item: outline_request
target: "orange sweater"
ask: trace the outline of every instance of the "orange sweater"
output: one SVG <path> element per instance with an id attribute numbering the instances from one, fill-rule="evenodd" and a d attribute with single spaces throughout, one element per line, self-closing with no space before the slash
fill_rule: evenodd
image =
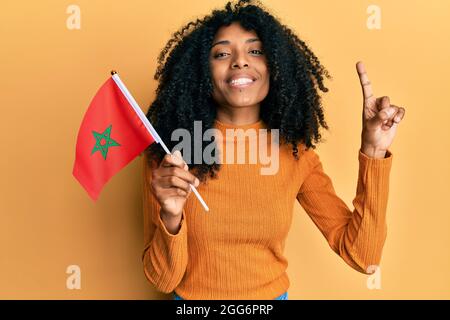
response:
<path id="1" fill-rule="evenodd" d="M 319 157 L 313 149 L 307 151 L 299 147 L 299 161 L 292 156 L 292 146 L 281 145 L 279 149 L 279 171 L 274 175 L 260 175 L 261 163 L 230 164 L 223 163 L 216 179 L 210 179 L 197 188 L 211 211 L 206 213 L 195 195 L 191 193 L 184 207 L 182 225 L 178 233 L 173 235 L 167 231 L 159 215 L 159 204 L 150 189 L 151 171 L 144 158 L 144 187 L 143 191 L 144 227 L 144 249 L 142 257 L 145 276 L 160 291 L 167 293 L 174 291 L 185 299 L 273 299 L 287 291 L 290 283 L 286 271 L 288 263 L 283 253 L 286 239 L 292 220 L 294 201 L 298 201 L 324 236 L 333 251 L 340 255 L 346 263 L 360 272 L 367 273 L 368 266 L 379 264 L 386 235 L 386 214 L 392 153 L 388 150 L 384 159 L 373 159 L 358 151 L 359 171 L 353 211 L 337 196 L 329 176 L 325 174 Z M 216 121 L 215 127 L 222 131 L 224 138 L 226 128 L 267 128 L 262 121 L 250 125 L 234 126 Z M 225 139 L 224 143 L 236 143 Z"/>

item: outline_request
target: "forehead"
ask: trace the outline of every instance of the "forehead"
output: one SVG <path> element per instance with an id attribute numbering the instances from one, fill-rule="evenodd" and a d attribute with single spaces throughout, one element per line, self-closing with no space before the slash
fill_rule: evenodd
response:
<path id="1" fill-rule="evenodd" d="M 214 39 L 215 41 L 220 40 L 230 40 L 241 39 L 245 40 L 248 38 L 253 38 L 257 37 L 257 36 L 256 32 L 252 30 L 250 31 L 245 30 L 240 24 L 239 22 L 234 22 L 228 26 L 224 26 L 220 27 L 218 31 L 216 33 Z"/>

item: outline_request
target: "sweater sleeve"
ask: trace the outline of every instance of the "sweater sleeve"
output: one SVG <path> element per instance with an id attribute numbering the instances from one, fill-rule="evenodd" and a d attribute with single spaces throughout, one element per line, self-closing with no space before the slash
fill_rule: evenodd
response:
<path id="1" fill-rule="evenodd" d="M 144 248 L 142 258 L 144 273 L 149 282 L 153 284 L 157 290 L 166 293 L 172 292 L 178 285 L 182 279 L 186 269 L 188 259 L 187 240 L 187 227 L 185 219 L 185 211 L 183 210 L 180 230 L 174 235 L 169 233 L 161 219 L 160 214 L 160 205 L 151 191 L 151 170 L 147 162 L 147 158 L 143 156 L 144 160 L 143 198 Z"/>
<path id="2" fill-rule="evenodd" d="M 389 188 L 389 178 L 393 155 L 388 149 L 384 159 L 370 158 L 359 150 L 359 171 L 355 198 L 352 202 L 354 206 L 353 212 L 336 194 L 332 182 L 328 175 L 324 173 L 323 167 L 318 155 L 314 150 L 310 149 L 304 153 L 310 165 L 308 173 L 297 195 L 298 201 L 326 239 L 331 248 L 349 265 L 356 270 L 365 274 L 369 274 L 375 271 L 372 266 L 378 266 L 380 262 L 383 248 L 387 233 L 386 216 Z"/>

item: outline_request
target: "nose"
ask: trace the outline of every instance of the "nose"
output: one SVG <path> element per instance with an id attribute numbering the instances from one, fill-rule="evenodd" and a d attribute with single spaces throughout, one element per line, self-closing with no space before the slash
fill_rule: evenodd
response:
<path id="1" fill-rule="evenodd" d="M 232 69 L 239 67 L 239 68 L 248 67 L 248 63 L 245 59 L 243 54 L 237 54 L 236 53 L 235 58 L 232 63 Z"/>
<path id="2" fill-rule="evenodd" d="M 243 64 L 239 63 L 233 63 L 232 68 L 234 69 L 238 67 L 240 68 L 244 67 L 248 67 L 248 64 L 246 63 Z"/>

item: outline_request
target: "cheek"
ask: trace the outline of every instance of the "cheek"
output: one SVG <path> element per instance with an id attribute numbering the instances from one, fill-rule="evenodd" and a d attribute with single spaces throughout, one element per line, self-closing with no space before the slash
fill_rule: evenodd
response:
<path id="1" fill-rule="evenodd" d="M 218 72 L 217 68 L 212 67 L 210 68 L 211 72 L 211 76 L 212 92 L 212 97 L 217 101 L 221 101 L 224 99 L 223 96 L 223 86 L 222 81 L 220 76 L 220 72 Z"/>
<path id="2" fill-rule="evenodd" d="M 267 67 L 267 62 L 264 62 L 264 63 L 259 70 L 260 70 L 261 75 L 266 79 L 267 79 L 268 82 L 270 77 L 270 72 L 268 66 Z"/>
<path id="3" fill-rule="evenodd" d="M 224 71 L 221 69 L 223 69 L 221 66 L 214 63 L 210 63 L 210 70 L 212 81 L 215 83 L 219 83 Z"/>
<path id="4" fill-rule="evenodd" d="M 261 85 L 258 97 L 258 99 L 260 99 L 262 100 L 266 98 L 269 92 L 270 86 L 270 81 L 269 76 L 267 76 L 264 81 Z"/>
<path id="5" fill-rule="evenodd" d="M 260 73 L 262 77 L 262 87 L 265 89 L 263 90 L 268 90 L 270 83 L 270 75 L 269 71 L 267 67 L 263 67 L 263 68 L 260 72 Z"/>

